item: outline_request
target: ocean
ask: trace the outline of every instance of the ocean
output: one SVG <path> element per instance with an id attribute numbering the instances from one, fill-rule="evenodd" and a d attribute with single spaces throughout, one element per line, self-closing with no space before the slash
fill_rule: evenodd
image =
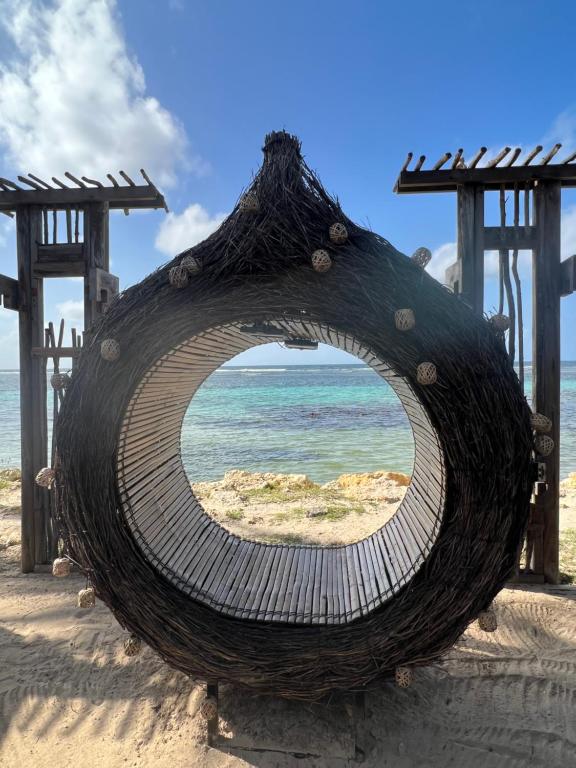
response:
<path id="1" fill-rule="evenodd" d="M 372 369 L 363 365 L 323 365 L 318 366 L 260 367 L 225 367 L 212 374 L 201 387 L 187 411 L 182 430 L 182 449 L 183 461 L 191 481 L 217 480 L 230 469 L 286 473 L 303 473 L 316 482 L 326 483 L 344 473 L 372 471 L 381 469 L 412 473 L 413 445 L 409 422 L 395 393 Z M 0 468 L 18 467 L 20 462 L 20 437 L 18 371 L 0 371 Z M 561 472 L 562 478 L 576 470 L 576 362 L 562 363 Z M 528 365 L 526 373 L 529 381 L 531 372 Z"/>

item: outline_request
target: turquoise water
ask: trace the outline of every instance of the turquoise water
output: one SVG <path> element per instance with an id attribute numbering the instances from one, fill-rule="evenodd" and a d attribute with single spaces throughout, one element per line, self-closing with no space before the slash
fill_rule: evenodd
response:
<path id="1" fill-rule="evenodd" d="M 327 482 L 342 473 L 386 469 L 411 473 L 413 446 L 409 423 L 398 400 L 389 386 L 370 368 L 360 365 L 331 365 L 263 368 L 224 368 L 213 374 L 203 385 L 195 397 L 185 418 L 182 435 L 182 455 L 190 478 L 198 481 L 220 478 L 226 470 L 239 468 L 260 471 L 304 473 L 317 482 Z M 18 372 L 0 372 L 0 468 L 19 466 L 20 456 Z M 576 470 L 576 362 L 562 364 L 561 477 Z"/>

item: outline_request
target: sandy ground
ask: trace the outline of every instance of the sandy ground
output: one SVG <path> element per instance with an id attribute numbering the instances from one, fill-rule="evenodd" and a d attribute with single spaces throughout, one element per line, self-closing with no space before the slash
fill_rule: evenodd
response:
<path id="1" fill-rule="evenodd" d="M 314 706 L 255 696 L 224 686 L 221 695 L 221 745 L 207 748 L 205 726 L 199 711 L 204 695 L 201 685 L 170 669 L 148 648 L 139 657 L 127 658 L 122 651 L 123 632 L 103 603 L 88 611 L 76 608 L 76 593 L 84 584 L 79 574 L 60 580 L 44 574 L 20 574 L 18 492 L 15 484 L 0 495 L 0 767 L 5 768 L 36 768 L 40 765 L 91 768 L 141 767 L 176 768 L 233 766 L 331 768 L 354 766 L 355 736 L 365 755 L 364 766 L 400 768 L 526 768 L 576 765 L 576 590 L 572 588 L 504 590 L 495 603 L 500 627 L 494 634 L 482 634 L 474 623 L 442 662 L 418 670 L 413 687 L 402 691 L 389 682 L 366 694 L 365 715 L 355 732 L 351 718 L 351 698 L 341 694 Z M 334 522 L 355 521 L 364 514 L 355 512 Z M 563 499 L 571 505 L 576 482 Z"/>

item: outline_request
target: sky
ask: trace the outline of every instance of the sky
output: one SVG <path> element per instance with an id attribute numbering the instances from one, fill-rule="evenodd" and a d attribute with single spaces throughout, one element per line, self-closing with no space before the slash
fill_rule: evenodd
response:
<path id="1" fill-rule="evenodd" d="M 143 166 L 165 194 L 171 212 L 112 213 L 110 231 L 112 270 L 125 288 L 214 231 L 260 165 L 262 140 L 267 131 L 283 128 L 300 136 L 306 158 L 352 219 L 379 232 L 407 255 L 423 244 L 434 252 L 428 271 L 443 282 L 445 268 L 455 260 L 455 194 L 395 196 L 392 187 L 409 150 L 434 160 L 461 147 L 469 158 L 484 144 L 492 155 L 505 145 L 529 150 L 537 144 L 564 143 L 559 158 L 576 149 L 576 68 L 573 61 L 576 5 L 565 0 L 394 2 L 379 0 L 293 0 L 289 3 L 213 0 L 0 0 L 0 176 L 11 178 L 28 171 L 48 178 L 66 171 L 99 178 L 122 169 L 135 176 Z M 81 280 L 47 280 L 45 299 L 45 319 L 81 327 Z M 275 364 L 337 362 L 344 358 L 335 350 L 297 353 L 269 346 L 247 352 L 236 364 Z M 0 308 L 0 369 L 18 367 L 16 313 Z M 576 192 L 563 191 L 562 257 L 576 253 Z M 576 297 L 562 299 L 562 359 L 576 359 Z M 12 221 L 0 216 L 0 272 L 15 277 L 15 241 Z M 486 254 L 486 312 L 494 312 L 497 305 L 495 254 Z M 521 277 L 530 296 L 530 254 L 520 254 Z M 497 205 L 487 204 L 487 223 L 496 224 Z"/>

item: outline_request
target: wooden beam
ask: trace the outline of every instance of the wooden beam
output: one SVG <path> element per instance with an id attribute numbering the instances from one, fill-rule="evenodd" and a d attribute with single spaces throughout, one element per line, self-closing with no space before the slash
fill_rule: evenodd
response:
<path id="1" fill-rule="evenodd" d="M 406 170 L 401 172 L 396 183 L 394 191 L 401 194 L 425 192 L 439 192 L 456 191 L 459 186 L 467 184 L 481 184 L 488 188 L 492 187 L 497 188 L 504 184 L 507 189 L 513 189 L 514 184 L 542 180 L 559 181 L 563 187 L 576 187 L 576 165 L 557 164 L 555 165 L 520 166 L 505 166 L 461 169 L 455 168 L 450 168 L 439 170 Z"/>
<path id="2" fill-rule="evenodd" d="M 20 205 L 43 205 L 53 209 L 60 210 L 70 206 L 81 207 L 89 203 L 108 203 L 110 208 L 117 209 L 144 207 L 145 208 L 165 208 L 165 199 L 154 186 L 143 185 L 133 186 L 65 188 L 52 189 L 0 191 L 0 210 L 13 210 Z"/>
<path id="3" fill-rule="evenodd" d="M 460 186 L 457 193 L 457 230 L 458 236 L 457 251 L 460 270 L 459 294 L 468 305 L 478 314 L 483 315 L 484 263 L 484 193 L 481 186 Z"/>
<path id="4" fill-rule="evenodd" d="M 85 207 L 84 222 L 85 264 L 86 269 L 84 283 L 84 335 L 86 340 L 86 334 L 99 317 L 103 314 L 105 307 L 99 298 L 99 292 L 97 284 L 99 277 L 98 270 L 108 271 L 109 267 L 109 207 L 107 202 L 102 203 L 93 203 Z"/>
<path id="5" fill-rule="evenodd" d="M 560 266 L 561 272 L 560 283 L 561 281 L 561 296 L 566 296 L 576 292 L 576 255 L 573 255 L 562 261 Z"/>
<path id="6" fill-rule="evenodd" d="M 119 278 L 107 271 L 98 267 L 94 267 L 89 282 L 90 300 L 99 303 L 104 311 L 114 296 L 118 294 L 119 290 Z"/>
<path id="7" fill-rule="evenodd" d="M 541 459 L 546 465 L 546 486 L 535 496 L 534 524 L 543 526 L 543 571 L 547 582 L 559 583 L 559 523 L 560 385 L 560 305 L 561 291 L 560 248 L 561 182 L 539 182 L 534 191 L 534 216 L 537 229 L 537 240 L 533 255 L 533 331 L 532 372 L 533 376 L 532 401 L 533 410 L 547 416 L 552 422 L 551 436 L 556 446 L 550 455 Z"/>
<path id="8" fill-rule="evenodd" d="M 19 310 L 19 290 L 18 281 L 5 275 L 0 275 L 0 304 L 6 309 Z"/>
<path id="9" fill-rule="evenodd" d="M 450 287 L 453 292 L 457 294 L 460 292 L 461 276 L 461 262 L 458 260 L 445 270 L 445 283 Z"/>
<path id="10" fill-rule="evenodd" d="M 60 358 L 78 358 L 82 350 L 82 347 L 56 347 L 34 346 L 31 351 L 32 357 L 37 358 L 42 358 L 46 359 L 59 357 Z"/>
<path id="11" fill-rule="evenodd" d="M 484 227 L 484 250 L 532 250 L 536 244 L 536 228 L 523 226 L 517 227 L 511 226 L 503 228 L 499 226 L 493 226 L 489 227 Z"/>
<path id="12" fill-rule="evenodd" d="M 46 361 L 32 356 L 33 347 L 42 345 L 44 340 L 43 297 L 43 281 L 33 276 L 32 265 L 36 258 L 36 248 L 41 234 L 41 211 L 39 207 L 32 206 L 17 210 L 17 243 L 18 277 L 21 307 L 19 314 L 20 356 L 21 463 L 21 510 L 22 544 L 21 567 L 24 572 L 33 571 L 36 563 L 47 562 L 49 556 L 50 530 L 49 498 L 47 489 L 38 487 L 35 483 L 35 475 L 48 461 L 47 442 Z"/>

